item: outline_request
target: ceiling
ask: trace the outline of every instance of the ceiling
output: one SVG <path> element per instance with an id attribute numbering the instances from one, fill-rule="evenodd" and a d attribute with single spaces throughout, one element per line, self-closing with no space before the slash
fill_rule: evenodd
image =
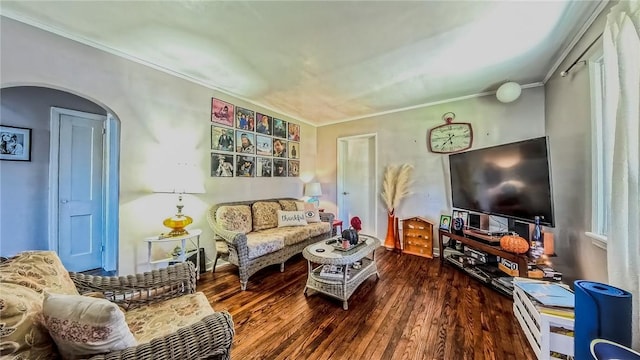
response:
<path id="1" fill-rule="evenodd" d="M 583 0 L 517 1 L 209 1 L 184 0 L 175 1 L 1 1 L 0 8 L 2 15 L 19 20 L 181 76 L 212 88 L 318 126 L 495 90 L 503 81 L 510 80 L 524 84 L 541 83 L 600 2 Z"/>

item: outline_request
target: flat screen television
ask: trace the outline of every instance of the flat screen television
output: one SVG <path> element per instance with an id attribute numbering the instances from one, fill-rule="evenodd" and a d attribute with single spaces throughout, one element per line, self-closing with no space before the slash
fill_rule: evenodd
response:
<path id="1" fill-rule="evenodd" d="M 524 222 L 533 223 L 535 216 L 541 216 L 541 224 L 554 227 L 553 201 L 548 146 L 546 137 L 532 139 L 459 153 L 449 155 L 450 175 L 453 207 L 474 212 L 501 216 Z"/>

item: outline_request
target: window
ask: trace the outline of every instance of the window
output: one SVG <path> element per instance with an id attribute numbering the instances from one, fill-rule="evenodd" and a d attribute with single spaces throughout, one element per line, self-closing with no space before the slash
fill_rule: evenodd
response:
<path id="1" fill-rule="evenodd" d="M 604 98 L 605 90 L 605 72 L 603 55 L 600 54 L 590 62 L 591 101 L 592 115 L 592 206 L 592 213 L 591 230 L 585 234 L 590 237 L 595 245 L 600 247 L 606 249 L 608 228 L 609 190 L 608 177 L 606 173 L 610 167 L 608 156 L 606 156 L 606 151 L 611 144 L 608 144 L 609 134 L 612 130 L 605 120 L 605 102 Z"/>

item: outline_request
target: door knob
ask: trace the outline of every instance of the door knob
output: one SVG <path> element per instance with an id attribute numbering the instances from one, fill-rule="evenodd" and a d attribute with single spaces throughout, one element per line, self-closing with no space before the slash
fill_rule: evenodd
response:
<path id="1" fill-rule="evenodd" d="M 65 204 L 69 202 L 69 200 L 64 199 L 60 201 L 60 203 Z"/>
<path id="2" fill-rule="evenodd" d="M 344 195 L 348 195 L 350 193 L 346 192 L 341 193 Z"/>

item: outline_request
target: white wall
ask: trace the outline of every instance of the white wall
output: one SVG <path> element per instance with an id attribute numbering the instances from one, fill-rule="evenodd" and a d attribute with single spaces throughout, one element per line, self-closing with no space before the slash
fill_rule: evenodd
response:
<path id="1" fill-rule="evenodd" d="M 297 121 L 182 79 L 3 17 L 0 22 L 1 45 L 0 52 L 0 87 L 28 84 L 63 89 L 88 99 L 113 112 L 121 121 L 121 140 L 120 245 L 119 268 L 121 275 L 147 270 L 146 251 L 142 239 L 165 231 L 161 221 L 175 212 L 175 197 L 167 194 L 154 194 L 151 190 L 159 177 L 166 176 L 168 167 L 177 157 L 185 158 L 198 165 L 207 194 L 185 196 L 185 212 L 194 218 L 193 227 L 203 228 L 204 232 L 201 243 L 210 259 L 214 254 L 212 234 L 203 215 L 210 205 L 217 202 L 287 196 L 302 197 L 302 179 L 310 179 L 314 174 L 316 151 L 316 128 L 301 122 L 301 178 L 210 178 L 210 97 L 216 97 L 243 107 L 273 115 L 288 121 Z M 17 190 L 10 188 L 2 192 Z M 2 241 L 6 242 L 4 231 Z M 35 207 L 35 203 L 25 204 Z"/>
<path id="2" fill-rule="evenodd" d="M 430 128 L 443 124 L 442 115 L 450 111 L 456 114 L 455 121 L 472 123 L 474 135 L 473 149 L 521 140 L 545 135 L 544 103 L 545 96 L 543 87 L 538 87 L 524 90 L 521 97 L 513 103 L 505 104 L 498 102 L 494 96 L 486 96 L 437 105 L 349 122 L 325 126 L 318 128 L 318 139 L 317 174 L 323 188 L 322 206 L 336 213 L 337 197 L 336 193 L 337 171 L 337 138 L 368 133 L 378 133 L 378 195 L 382 184 L 382 177 L 385 165 L 409 163 L 415 166 L 413 178 L 412 194 L 404 200 L 396 211 L 398 217 L 424 216 L 437 224 L 441 214 L 450 214 L 452 210 L 449 186 L 447 155 L 430 153 L 427 146 L 426 137 Z M 386 210 L 383 202 L 379 200 L 377 210 L 378 236 L 383 237 L 386 233 L 387 222 Z"/>

